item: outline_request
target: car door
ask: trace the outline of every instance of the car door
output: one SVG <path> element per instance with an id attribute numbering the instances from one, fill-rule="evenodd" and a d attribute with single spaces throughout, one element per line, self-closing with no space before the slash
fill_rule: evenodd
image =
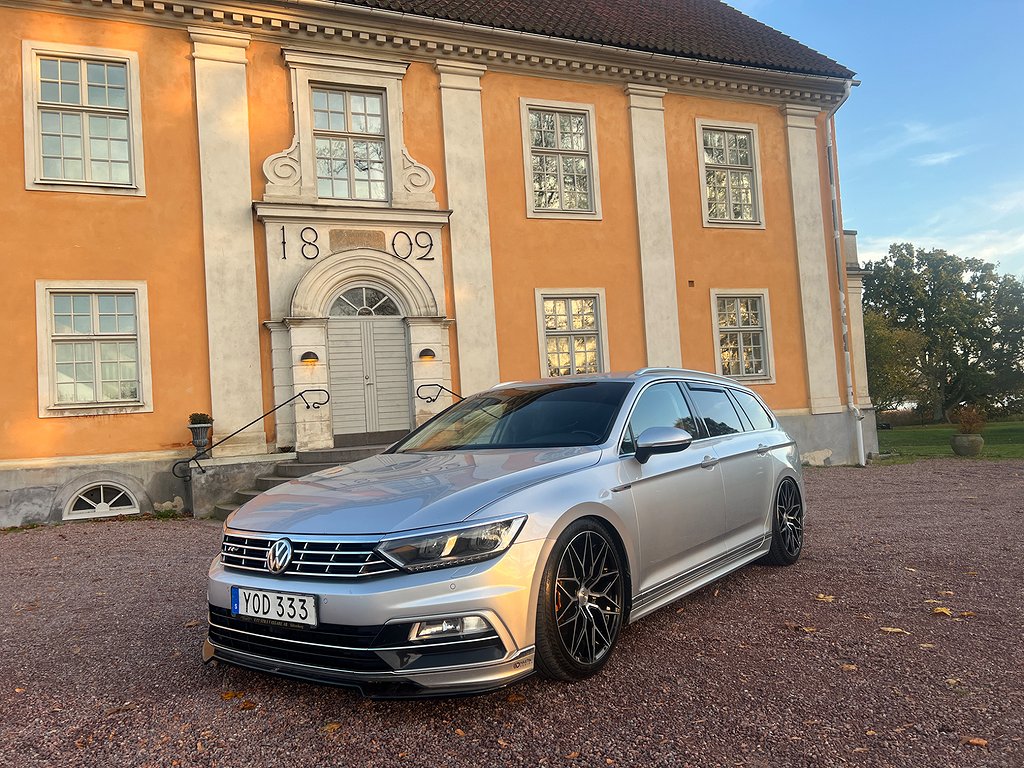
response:
<path id="1" fill-rule="evenodd" d="M 725 533 L 724 487 L 714 448 L 699 439 L 682 451 L 654 455 L 641 465 L 633 455 L 636 438 L 646 429 L 654 426 L 684 428 L 698 439 L 701 434 L 677 382 L 660 382 L 648 386 L 639 396 L 631 412 L 622 446 L 622 476 L 628 478 L 638 520 L 641 566 L 636 591 L 642 593 L 686 572 L 713 558 Z"/>
<path id="2" fill-rule="evenodd" d="M 724 387 L 702 383 L 687 383 L 687 389 L 702 425 L 707 431 L 721 462 L 721 474 L 725 489 L 726 550 L 733 550 L 746 546 L 763 535 L 766 516 L 770 505 L 772 465 L 762 433 L 754 431 L 748 418 L 741 411 Z"/>

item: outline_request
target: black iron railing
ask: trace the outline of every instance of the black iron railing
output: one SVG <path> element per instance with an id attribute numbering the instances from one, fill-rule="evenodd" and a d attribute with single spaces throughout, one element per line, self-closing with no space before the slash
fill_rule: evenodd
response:
<path id="1" fill-rule="evenodd" d="M 298 399 L 302 400 L 306 409 L 318 409 L 330 401 L 330 393 L 323 389 L 307 389 L 288 399 L 227 436 L 209 446 L 196 451 L 192 457 L 178 461 L 172 467 L 172 475 L 189 483 L 191 478 L 193 462 L 200 472 L 205 474 L 206 470 L 201 464 L 199 458 L 209 458 L 209 452 L 214 448 L 226 442 L 245 430 L 261 421 L 278 410 Z M 317 393 L 322 394 L 323 398 L 314 400 L 307 399 L 307 395 L 311 396 Z"/>
<path id="2" fill-rule="evenodd" d="M 441 396 L 441 392 L 447 392 L 460 400 L 464 399 L 461 395 L 439 384 L 424 384 L 417 387 L 416 392 L 416 397 L 428 403 L 433 403 Z M 436 393 L 432 396 L 422 394 L 420 390 L 428 390 L 435 389 Z"/>

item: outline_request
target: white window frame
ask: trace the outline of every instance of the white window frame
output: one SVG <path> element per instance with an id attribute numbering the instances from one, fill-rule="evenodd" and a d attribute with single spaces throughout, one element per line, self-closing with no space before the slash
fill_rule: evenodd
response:
<path id="1" fill-rule="evenodd" d="M 313 91 L 342 94 L 345 102 L 345 114 L 346 126 L 344 130 L 334 130 L 311 128 L 314 153 L 314 171 L 316 175 L 318 198 L 320 177 L 316 169 L 316 143 L 319 138 L 346 142 L 347 153 L 346 162 L 348 166 L 347 182 L 351 195 L 346 197 L 330 196 L 319 198 L 323 200 L 341 200 L 347 202 L 357 202 L 388 203 L 391 199 L 393 183 L 390 165 L 391 160 L 388 156 L 389 139 L 387 105 L 387 94 L 383 90 L 346 87 L 312 82 L 309 87 L 311 100 Z M 355 162 L 353 144 L 360 140 L 371 142 L 384 142 L 384 197 L 378 199 L 367 197 L 363 198 L 354 196 L 355 188 L 357 182 L 353 166 Z M 353 95 L 370 95 L 380 97 L 382 129 L 380 134 L 355 132 L 349 128 L 352 113 L 351 104 Z M 372 180 L 366 179 L 368 186 Z"/>
<path id="2" fill-rule="evenodd" d="M 698 156 L 699 172 L 698 178 L 703 226 L 739 229 L 765 229 L 765 219 L 763 201 L 759 141 L 758 124 L 696 118 L 696 147 Z M 708 212 L 706 185 L 706 165 L 704 155 L 703 135 L 705 129 L 750 132 L 752 141 L 754 184 L 753 183 L 754 196 L 755 220 L 749 221 L 710 219 Z"/>
<path id="3" fill-rule="evenodd" d="M 772 335 L 771 313 L 768 288 L 741 288 L 739 289 L 711 289 L 710 305 L 715 354 L 716 370 L 718 374 L 743 383 L 775 384 L 774 349 Z M 764 321 L 764 362 L 765 370 L 764 374 L 731 376 L 723 372 L 721 355 L 720 330 L 718 323 L 717 302 L 719 298 L 760 298 L 762 303 L 762 313 Z"/>
<path id="4" fill-rule="evenodd" d="M 528 218 L 574 220 L 602 220 L 602 213 L 597 139 L 596 132 L 596 111 L 593 104 L 538 99 L 521 97 L 520 104 L 526 210 Z M 535 207 L 533 192 L 532 147 L 530 139 L 529 116 L 530 109 L 584 113 L 587 117 L 590 170 L 590 186 L 594 210 L 584 211 L 542 209 Z"/>
<path id="5" fill-rule="evenodd" d="M 597 299 L 598 339 L 598 351 L 599 355 L 598 366 L 599 372 L 606 372 L 610 371 L 607 314 L 604 288 L 536 288 L 535 297 L 538 336 L 539 366 L 540 377 L 546 378 L 548 369 L 546 351 L 546 342 L 547 336 L 545 325 L 544 299 L 593 298 Z"/>
<path id="6" fill-rule="evenodd" d="M 22 43 L 25 177 L 26 190 L 37 190 L 137 196 L 146 196 L 146 191 L 142 133 L 141 100 L 138 54 L 133 51 L 27 40 Z M 38 59 L 42 56 L 49 56 L 125 63 L 127 70 L 127 94 L 129 133 L 129 156 L 131 163 L 131 181 L 127 184 L 98 181 L 44 179 L 42 175 L 41 136 L 38 117 L 40 107 L 39 94 Z M 55 110 L 59 110 L 61 105 L 53 105 Z"/>
<path id="7" fill-rule="evenodd" d="M 86 280 L 76 281 L 36 280 L 36 312 L 38 379 L 38 416 L 43 418 L 153 412 L 153 407 L 148 301 L 147 285 L 145 281 L 106 281 Z M 53 333 L 52 294 L 57 293 L 79 292 L 93 294 L 107 292 L 134 292 L 136 297 L 139 380 L 139 400 L 99 405 L 95 404 L 57 403 L 53 367 L 51 358 Z"/>

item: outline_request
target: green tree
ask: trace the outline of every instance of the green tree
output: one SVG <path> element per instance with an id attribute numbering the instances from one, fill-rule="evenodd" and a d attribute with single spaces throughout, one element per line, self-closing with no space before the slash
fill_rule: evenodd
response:
<path id="1" fill-rule="evenodd" d="M 924 382 L 916 364 L 928 340 L 916 330 L 894 327 L 884 315 L 874 310 L 867 310 L 863 317 L 869 384 L 872 402 L 878 410 L 892 410 L 907 402 L 920 403 L 926 396 Z"/>
<path id="2" fill-rule="evenodd" d="M 1024 287 L 1014 276 L 998 275 L 994 265 L 978 259 L 963 259 L 940 249 L 923 250 L 908 243 L 891 245 L 887 258 L 867 265 L 871 272 L 865 281 L 864 306 L 882 317 L 891 329 L 916 332 L 925 342 L 913 362 L 923 385 L 918 401 L 929 404 L 934 421 L 944 420 L 949 409 L 961 403 L 1002 404 L 1024 390 Z"/>

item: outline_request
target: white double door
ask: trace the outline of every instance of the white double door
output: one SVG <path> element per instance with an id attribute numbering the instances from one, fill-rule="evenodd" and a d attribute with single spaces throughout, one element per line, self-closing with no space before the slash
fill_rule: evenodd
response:
<path id="1" fill-rule="evenodd" d="M 338 318 L 333 317 L 328 320 L 328 344 L 331 403 L 334 435 L 408 430 L 412 426 L 409 352 L 406 323 L 399 317 L 362 316 Z"/>

